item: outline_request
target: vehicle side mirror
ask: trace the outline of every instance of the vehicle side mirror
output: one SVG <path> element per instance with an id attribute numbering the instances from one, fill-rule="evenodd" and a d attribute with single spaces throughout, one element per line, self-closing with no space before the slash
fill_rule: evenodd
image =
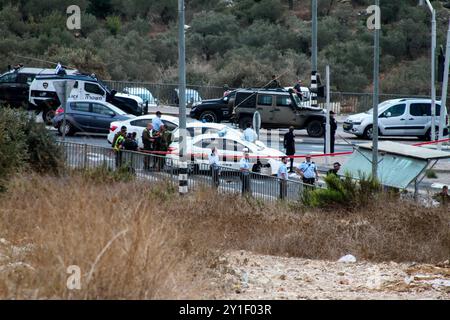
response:
<path id="1" fill-rule="evenodd" d="M 111 96 L 115 96 L 117 93 L 117 91 L 116 90 L 112 90 L 111 92 Z"/>
<path id="2" fill-rule="evenodd" d="M 388 118 L 392 116 L 391 112 L 387 112 L 385 115 L 386 118 Z"/>
<path id="3" fill-rule="evenodd" d="M 109 111 L 109 116 L 112 117 L 114 117 L 116 115 L 115 112 L 111 111 L 110 113 Z"/>

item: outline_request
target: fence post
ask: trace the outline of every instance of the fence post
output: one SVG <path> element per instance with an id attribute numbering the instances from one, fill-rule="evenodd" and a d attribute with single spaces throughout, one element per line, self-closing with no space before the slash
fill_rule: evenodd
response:
<path id="1" fill-rule="evenodd" d="M 83 168 L 86 169 L 87 167 L 87 149 L 88 145 L 86 144 L 84 144 L 84 150 L 83 154 L 84 152 L 83 157 L 84 155 L 83 162 Z"/>

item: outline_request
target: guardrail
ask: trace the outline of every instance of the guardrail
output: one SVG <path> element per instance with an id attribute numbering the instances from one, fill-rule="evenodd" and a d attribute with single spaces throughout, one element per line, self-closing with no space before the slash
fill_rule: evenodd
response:
<path id="1" fill-rule="evenodd" d="M 179 164 L 177 159 L 167 156 L 163 156 L 147 153 L 121 150 L 118 154 L 110 148 L 70 142 L 57 142 L 63 147 L 66 167 L 85 170 L 103 167 L 109 170 L 116 170 L 124 168 L 140 179 L 149 181 L 170 183 L 176 187 L 178 186 L 178 176 Z M 268 202 L 275 202 L 280 200 L 293 201 L 300 201 L 304 188 L 303 182 L 290 180 L 284 181 L 275 177 L 252 172 L 246 175 L 235 169 L 220 166 L 217 171 L 213 171 L 208 164 L 200 163 L 191 163 L 188 172 L 189 189 L 208 188 L 223 193 L 251 196 L 257 199 Z"/>

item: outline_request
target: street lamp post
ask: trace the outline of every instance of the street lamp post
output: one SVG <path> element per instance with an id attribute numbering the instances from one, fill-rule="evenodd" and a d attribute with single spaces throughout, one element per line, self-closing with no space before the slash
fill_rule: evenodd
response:
<path id="1" fill-rule="evenodd" d="M 450 19 L 449 24 L 447 35 L 446 53 L 445 57 L 444 72 L 444 76 L 442 88 L 441 108 L 440 113 L 439 136 L 439 141 L 441 141 L 443 138 L 444 127 L 446 122 L 447 108 L 447 92 L 449 80 L 450 57 Z M 442 143 L 440 142 L 438 144 L 438 149 L 441 150 L 442 148 Z"/>
<path id="2" fill-rule="evenodd" d="M 317 80 L 317 49 L 318 51 L 317 44 L 317 15 L 318 7 L 317 0 L 312 0 L 312 4 L 311 8 L 312 14 L 312 46 L 311 51 L 312 55 L 311 60 L 312 67 L 311 78 L 311 90 L 316 91 L 311 93 L 311 103 L 313 106 L 317 106 L 317 96 L 316 92 L 318 87 Z"/>
<path id="3" fill-rule="evenodd" d="M 184 0 L 178 0 L 179 26 L 179 39 L 178 43 L 179 53 L 179 162 L 179 193 L 183 195 L 188 192 L 187 166 L 186 151 L 186 82 L 185 59 L 185 12 Z"/>
<path id="4" fill-rule="evenodd" d="M 435 56 L 436 44 L 436 12 L 429 0 L 426 0 L 427 5 L 431 13 L 432 17 L 431 26 L 432 24 L 431 47 L 431 140 L 436 140 L 436 91 L 435 80 L 436 60 Z M 423 0 L 421 0 L 419 5 L 424 5 Z"/>
<path id="5" fill-rule="evenodd" d="M 380 47 L 379 43 L 380 33 L 380 29 L 376 25 L 374 32 L 374 59 L 373 84 L 374 88 L 373 95 L 373 124 L 372 131 L 373 135 L 372 152 L 372 174 L 373 178 L 377 178 L 378 172 L 378 114 L 379 92 L 379 63 Z M 380 1 L 376 0 L 374 5 L 378 8 L 380 8 Z"/>

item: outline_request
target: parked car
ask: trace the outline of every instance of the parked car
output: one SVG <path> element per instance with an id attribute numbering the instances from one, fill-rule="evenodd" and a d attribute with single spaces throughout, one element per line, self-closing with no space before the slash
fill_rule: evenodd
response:
<path id="1" fill-rule="evenodd" d="M 248 148 L 250 155 L 250 163 L 255 164 L 259 158 L 264 169 L 263 172 L 269 175 L 276 175 L 281 164 L 281 157 L 286 156 L 283 152 L 263 145 L 246 141 L 234 135 L 221 136 L 217 134 L 202 134 L 194 137 L 188 141 L 187 148 L 187 154 L 190 155 L 194 165 L 208 164 L 208 155 L 213 147 L 217 148 L 221 164 L 221 166 L 239 170 L 239 163 L 243 155 L 244 148 Z M 179 142 L 175 141 L 170 145 L 172 153 L 166 156 L 171 159 L 178 160 Z M 172 162 L 177 165 L 178 161 Z"/>
<path id="2" fill-rule="evenodd" d="M 109 143 L 112 143 L 115 134 L 119 131 L 122 126 L 126 126 L 128 132 L 136 132 L 139 147 L 143 148 L 142 137 L 143 131 L 147 125 L 157 115 L 153 114 L 150 114 L 123 121 L 112 122 L 110 128 L 110 132 L 107 138 Z M 235 135 L 233 136 L 239 137 L 243 134 L 240 131 L 229 127 L 223 124 L 209 123 L 204 123 L 197 121 L 192 121 L 187 123 L 186 127 L 188 135 L 188 138 L 203 134 L 212 133 L 224 136 Z M 179 141 L 179 132 L 178 127 L 179 123 L 179 119 L 176 117 L 166 115 L 162 115 L 161 120 L 173 134 L 173 141 Z"/>
<path id="3" fill-rule="evenodd" d="M 72 135 L 78 132 L 89 132 L 108 133 L 109 131 L 111 122 L 116 121 L 122 121 L 134 118 L 134 116 L 128 114 L 108 102 L 98 101 L 79 100 L 81 101 L 71 101 L 67 103 L 65 114 L 66 114 L 66 123 L 63 127 L 64 110 L 61 106 L 56 110 L 56 114 L 52 121 L 54 127 L 57 128 L 60 134 L 65 133 L 65 135 Z"/>
<path id="4" fill-rule="evenodd" d="M 378 106 L 378 123 L 380 136 L 418 136 L 420 139 L 431 140 L 431 99 L 404 98 L 402 99 L 394 99 L 383 102 Z M 343 125 L 344 131 L 366 139 L 372 139 L 373 135 L 373 109 L 368 110 L 370 111 L 349 116 L 345 121 Z M 441 104 L 438 100 L 436 103 L 436 128 L 438 128 L 441 110 Z M 444 136 L 448 134 L 448 129 L 445 128 Z M 446 126 L 448 126 L 448 116 L 446 116 Z"/>
<path id="5" fill-rule="evenodd" d="M 202 97 L 201 97 L 199 92 L 193 89 L 189 89 L 187 88 L 185 92 L 186 100 L 186 106 L 191 108 L 194 104 L 202 101 Z M 179 107 L 179 89 L 177 88 L 173 90 L 173 94 L 172 103 Z"/>
<path id="6" fill-rule="evenodd" d="M 143 87 L 127 87 L 122 90 L 123 92 L 124 93 L 140 97 L 146 105 L 148 102 L 148 106 L 149 108 L 153 108 L 158 107 L 159 103 L 158 101 L 148 89 Z"/>

